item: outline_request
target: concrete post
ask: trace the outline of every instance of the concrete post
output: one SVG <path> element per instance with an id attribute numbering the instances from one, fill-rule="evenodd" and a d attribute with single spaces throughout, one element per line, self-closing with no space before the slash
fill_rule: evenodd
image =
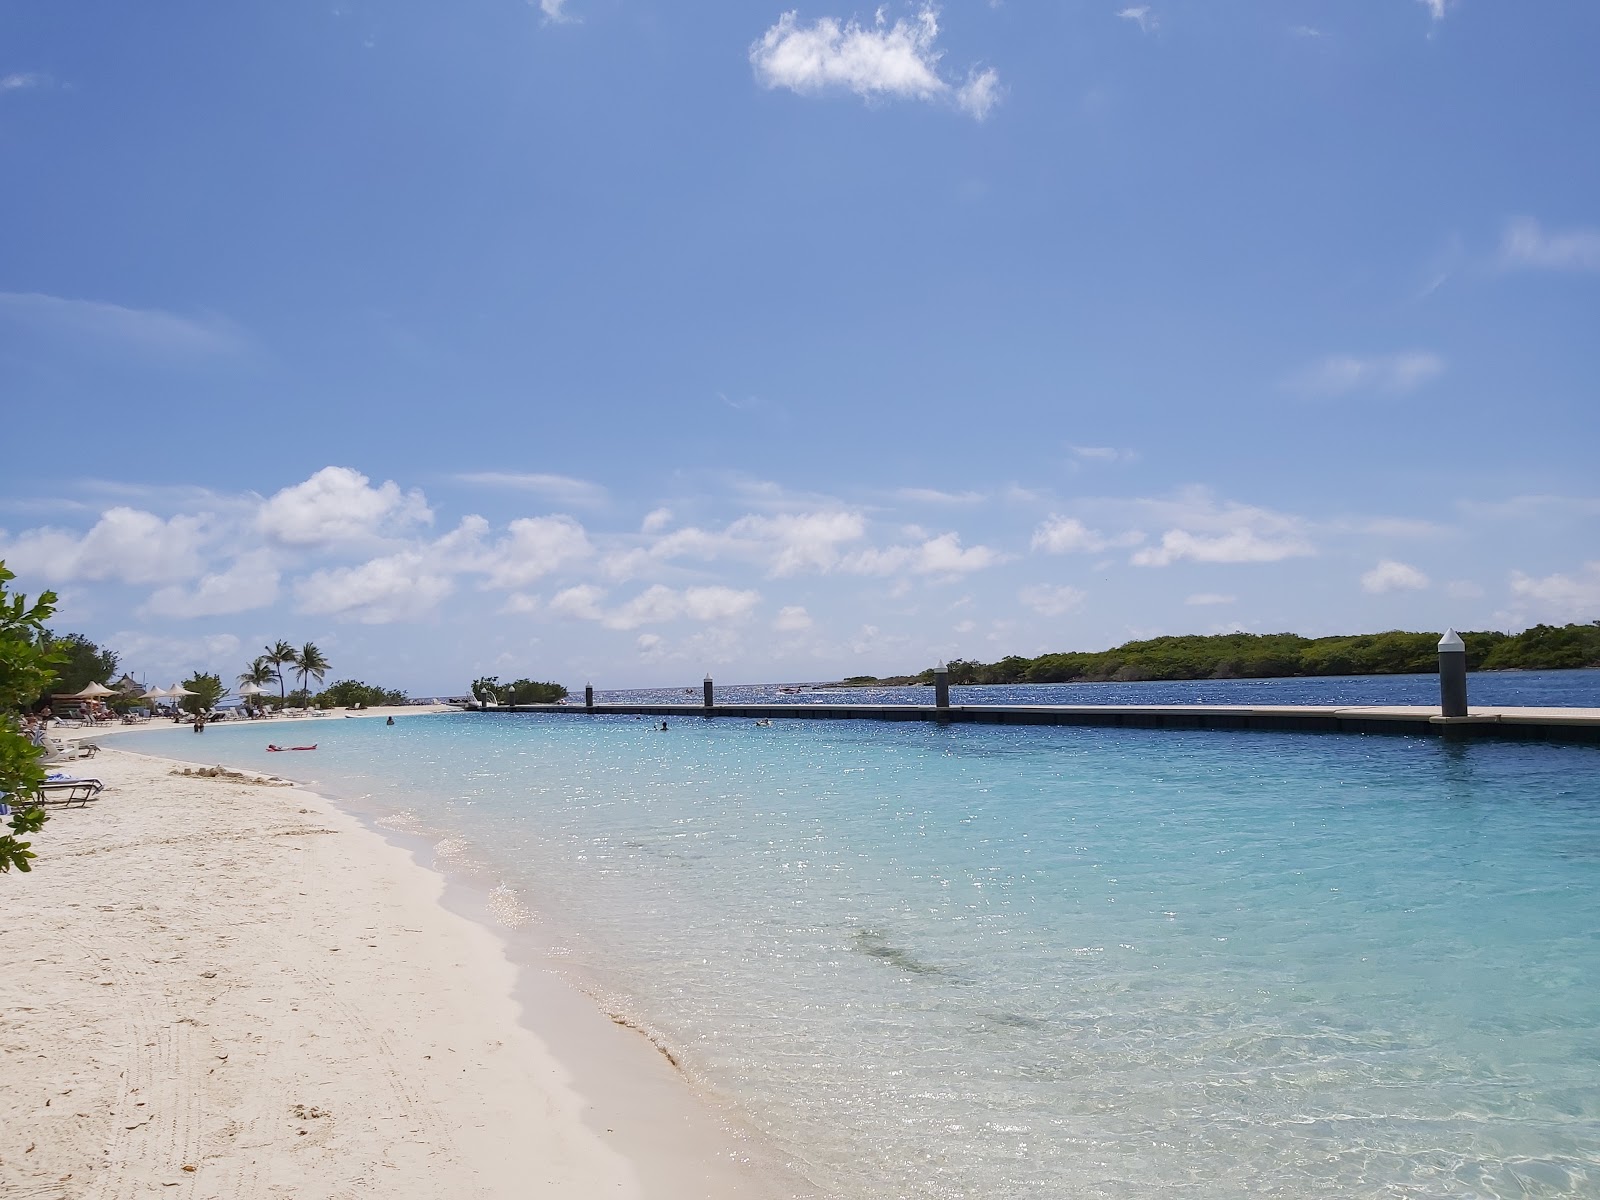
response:
<path id="1" fill-rule="evenodd" d="M 703 700 L 704 706 L 708 711 L 714 707 L 714 689 L 712 677 L 708 673 L 703 680 Z"/>
<path id="2" fill-rule="evenodd" d="M 585 691 L 585 709 L 592 711 L 594 707 L 594 690 L 592 684 L 586 684 Z"/>
<path id="3" fill-rule="evenodd" d="M 1451 628 L 1441 639 L 1438 644 L 1441 703 L 1441 715 L 1445 717 L 1463 717 L 1468 716 L 1466 648 L 1462 638 Z"/>
<path id="4" fill-rule="evenodd" d="M 934 675 L 935 693 L 935 707 L 941 709 L 949 709 L 949 693 L 948 670 L 947 665 L 942 662 L 936 666 Z"/>

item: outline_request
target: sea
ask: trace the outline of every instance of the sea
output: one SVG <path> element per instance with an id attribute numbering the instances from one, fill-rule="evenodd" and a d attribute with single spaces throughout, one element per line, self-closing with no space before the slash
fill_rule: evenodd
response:
<path id="1" fill-rule="evenodd" d="M 383 722 L 340 719 L 137 734 L 125 748 L 288 774 L 350 803 L 379 824 L 427 836 L 443 864 L 490 885 L 506 921 L 537 920 L 562 966 L 668 1047 L 694 1083 L 755 1128 L 826 1197 L 925 1200 L 990 1197 L 1600 1197 L 1600 747 L 1332 734 L 944 725 L 902 722 L 702 719 L 688 709 L 667 726 L 626 716 L 448 714 Z M 1427 677 L 954 689 L 959 703 L 1429 703 L 1438 680 Z M 1600 706 L 1600 671 L 1473 675 L 1473 703 Z M 927 689 L 785 691 L 719 688 L 724 700 L 926 702 Z M 699 701 L 691 686 L 599 698 Z M 317 742 L 315 755 L 267 754 L 272 739 Z"/>

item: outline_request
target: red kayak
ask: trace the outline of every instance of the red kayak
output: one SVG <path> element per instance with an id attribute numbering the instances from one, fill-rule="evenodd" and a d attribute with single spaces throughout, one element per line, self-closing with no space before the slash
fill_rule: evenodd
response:
<path id="1" fill-rule="evenodd" d="M 317 749 L 317 745 L 282 747 L 270 744 L 265 748 L 270 752 L 303 751 L 313 750 Z"/>

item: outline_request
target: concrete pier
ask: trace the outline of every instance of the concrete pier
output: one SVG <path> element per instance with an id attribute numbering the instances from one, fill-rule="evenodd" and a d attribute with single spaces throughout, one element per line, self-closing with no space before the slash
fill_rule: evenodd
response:
<path id="1" fill-rule="evenodd" d="M 708 719 L 791 720 L 871 720 L 1170 729 L 1250 730 L 1403 735 L 1600 743 L 1600 708 L 1477 708 L 1462 716 L 1446 716 L 1435 706 L 1260 706 L 972 705 L 956 706 L 794 703 L 714 705 L 710 679 L 705 684 L 705 704 L 596 704 L 593 708 L 559 705 L 498 706 L 474 711 L 484 715 L 526 714 L 675 717 L 701 716 Z"/>

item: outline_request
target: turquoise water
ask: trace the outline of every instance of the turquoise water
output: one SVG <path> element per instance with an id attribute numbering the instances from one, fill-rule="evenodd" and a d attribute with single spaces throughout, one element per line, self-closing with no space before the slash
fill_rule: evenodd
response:
<path id="1" fill-rule="evenodd" d="M 1597 1196 L 1600 1188 L 1600 752 L 1588 747 L 1441 743 L 1431 739 L 786 721 L 773 726 L 683 718 L 663 734 L 634 719 L 569 716 L 342 721 L 138 734 L 126 748 L 293 773 L 387 811 L 408 812 L 542 915 L 564 958 L 660 1035 L 690 1072 L 769 1134 L 832 1197 Z M 266 755 L 265 741 L 319 742 L 315 755 Z"/>

